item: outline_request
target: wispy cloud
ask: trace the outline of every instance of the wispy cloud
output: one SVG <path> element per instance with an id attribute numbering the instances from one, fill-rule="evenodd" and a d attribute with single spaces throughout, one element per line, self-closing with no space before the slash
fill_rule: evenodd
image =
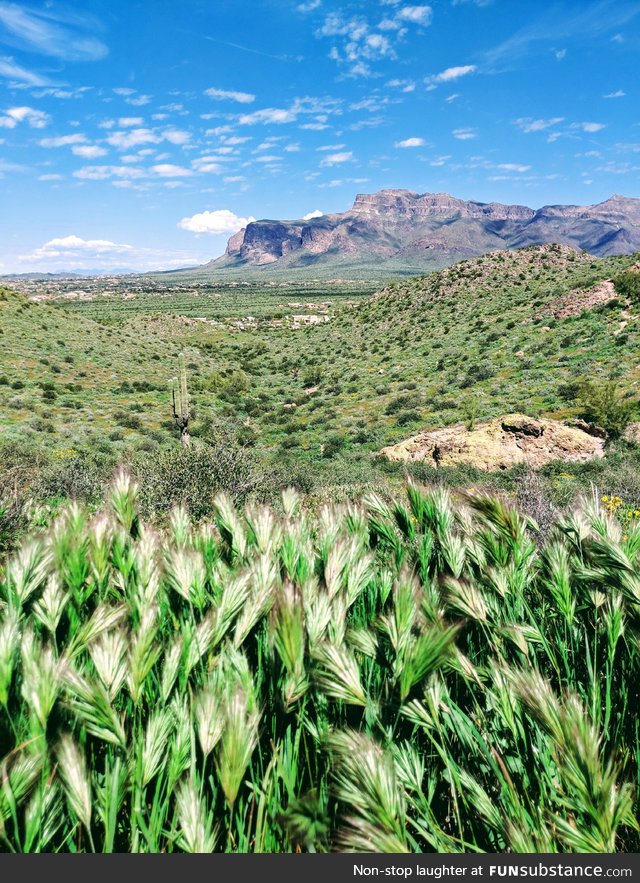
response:
<path id="1" fill-rule="evenodd" d="M 404 93 L 410 93 L 415 91 L 416 87 L 415 81 L 406 79 L 400 79 L 396 78 L 388 81 L 386 85 L 391 88 L 396 88 L 400 89 Z"/>
<path id="2" fill-rule="evenodd" d="M 38 143 L 41 147 L 48 148 L 56 148 L 86 143 L 87 139 L 85 135 L 80 133 L 70 134 L 50 137 L 41 139 Z"/>
<path id="3" fill-rule="evenodd" d="M 484 61 L 489 64 L 508 63 L 528 55 L 541 44 L 557 42 L 566 39 L 594 39 L 626 25 L 640 14 L 640 4 L 635 2 L 623 4 L 614 0 L 602 0 L 580 7 L 575 7 L 570 11 L 557 6 L 549 9 L 534 22 L 518 30 L 509 38 L 491 49 L 484 54 Z"/>
<path id="4" fill-rule="evenodd" d="M 626 94 L 622 89 L 621 91 L 620 89 L 616 91 L 605 95 L 603 97 L 607 99 L 612 99 L 624 97 L 626 96 Z"/>
<path id="5" fill-rule="evenodd" d="M 435 75 L 425 78 L 425 83 L 434 89 L 437 84 L 452 82 L 469 75 L 477 71 L 477 65 L 465 65 L 463 66 L 456 66 L 450 67 Z"/>
<path id="6" fill-rule="evenodd" d="M 296 114 L 292 109 L 272 108 L 266 108 L 247 114 L 240 115 L 238 121 L 240 125 L 271 124 L 281 124 L 294 122 L 296 119 Z"/>
<path id="7" fill-rule="evenodd" d="M 580 122 L 578 123 L 573 123 L 571 126 L 572 129 L 580 130 L 586 133 L 596 133 L 600 131 L 606 127 L 606 124 L 593 122 Z"/>
<path id="8" fill-rule="evenodd" d="M 518 126 L 525 134 L 545 131 L 560 124 L 564 121 L 564 117 L 557 117 L 546 119 L 536 119 L 528 117 L 516 119 L 514 124 Z"/>
<path id="9" fill-rule="evenodd" d="M 452 135 L 458 140 L 470 140 L 474 139 L 478 137 L 477 131 L 472 128 L 460 128 L 453 130 Z"/>
<path id="10" fill-rule="evenodd" d="M 63 60 L 83 62 L 99 60 L 108 54 L 108 47 L 91 33 L 99 26 L 96 21 L 86 16 L 68 13 L 63 15 L 47 9 L 41 10 L 31 10 L 14 3 L 0 2 L 0 42 Z"/>
<path id="11" fill-rule="evenodd" d="M 208 88 L 204 94 L 216 100 L 227 100 L 239 103 L 246 104 L 252 103 L 257 97 L 253 94 L 240 91 L 217 89 L 219 88 Z"/>
<path id="12" fill-rule="evenodd" d="M 352 151 L 344 151 L 346 152 L 341 152 L 330 154 L 323 158 L 320 164 L 323 166 L 332 166 L 334 165 L 352 161 L 354 157 Z"/>
<path id="13" fill-rule="evenodd" d="M 0 59 L 0 76 L 9 80 L 21 83 L 27 86 L 38 87 L 43 87 L 51 85 L 51 81 L 37 73 L 30 71 L 15 63 L 11 57 L 4 57 Z"/>
<path id="14" fill-rule="evenodd" d="M 142 178 L 147 175 L 143 170 L 129 166 L 99 165 L 97 166 L 85 166 L 73 172 L 73 176 L 79 179 L 84 180 L 105 181 L 113 178 L 120 179 L 132 179 Z"/>
<path id="15" fill-rule="evenodd" d="M 395 146 L 399 148 L 416 148 L 425 146 L 426 143 L 424 139 L 419 137 L 411 137 L 397 142 L 396 141 Z"/>
<path id="16" fill-rule="evenodd" d="M 211 42 L 237 49 L 241 51 L 253 54 L 283 62 L 287 62 L 293 60 L 291 57 L 285 54 L 272 54 L 256 48 L 221 39 L 206 35 L 204 39 Z"/>

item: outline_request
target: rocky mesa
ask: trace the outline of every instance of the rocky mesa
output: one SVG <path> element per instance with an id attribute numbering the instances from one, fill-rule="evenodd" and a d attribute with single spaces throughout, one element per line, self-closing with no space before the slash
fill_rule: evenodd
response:
<path id="1" fill-rule="evenodd" d="M 616 195 L 601 203 L 589 206 L 553 205 L 535 209 L 525 206 L 462 200 L 445 193 L 418 193 L 408 190 L 383 190 L 373 194 L 358 194 L 351 208 L 346 212 L 299 220 L 257 220 L 231 237 L 224 255 L 200 268 L 209 272 L 256 268 L 267 270 L 336 268 L 373 266 L 393 274 L 438 268 L 494 250 L 518 248 L 549 243 L 558 243 L 599 256 L 631 253 L 640 248 L 640 200 Z"/>

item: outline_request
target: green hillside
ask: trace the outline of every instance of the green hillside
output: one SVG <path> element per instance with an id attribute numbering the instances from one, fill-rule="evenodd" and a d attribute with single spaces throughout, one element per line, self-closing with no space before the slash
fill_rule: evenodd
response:
<path id="1" fill-rule="evenodd" d="M 21 296 L 4 291 L 0 305 L 4 347 L 0 353 L 0 404 L 4 443 L 52 469 L 55 475 L 92 465 L 91 493 L 117 462 L 139 462 L 147 472 L 176 454 L 177 432 L 171 416 L 168 383 L 177 370 L 179 352 L 185 353 L 189 387 L 195 411 L 191 432 L 217 450 L 232 451 L 255 472 L 247 487 L 292 481 L 304 489 L 330 493 L 339 488 L 383 485 L 402 475 L 402 468 L 371 460 L 373 452 L 427 428 L 514 412 L 564 419 L 581 414 L 576 385 L 584 379 L 603 381 L 613 377 L 638 420 L 638 300 L 626 288 L 604 303 L 590 295 L 638 260 L 632 256 L 601 259 L 554 245 L 490 254 L 423 277 L 392 283 L 372 297 L 347 299 L 327 287 L 323 297 L 329 304 L 320 324 L 297 328 L 281 317 L 296 310 L 304 314 L 309 294 L 298 303 L 294 288 L 278 294 L 267 309 L 264 295 L 248 287 L 244 315 L 256 318 L 241 322 L 241 295 L 235 287 L 198 303 L 192 295 L 173 298 L 154 294 L 32 303 Z M 86 490 L 76 477 L 60 490 Z M 315 300 L 322 300 L 323 290 L 314 288 Z M 216 318 L 205 321 L 213 303 Z"/>

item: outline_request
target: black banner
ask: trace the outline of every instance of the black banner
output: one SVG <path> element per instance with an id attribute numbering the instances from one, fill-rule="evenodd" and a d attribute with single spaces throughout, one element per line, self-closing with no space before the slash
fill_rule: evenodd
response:
<path id="1" fill-rule="evenodd" d="M 88 874 L 112 878 L 117 875 L 119 883 L 135 880 L 142 874 L 158 883 L 183 883 L 176 875 L 189 875 L 189 883 L 197 878 L 230 880 L 236 877 L 260 880 L 276 880 L 280 883 L 341 883 L 347 881 L 402 879 L 417 883 L 421 880 L 475 879 L 488 883 L 514 878 L 552 880 L 567 878 L 640 880 L 640 854 L 594 855 L 506 855 L 502 854 L 428 855 L 364 855 L 342 854 L 320 855 L 250 855 L 242 854 L 188 855 L 6 855 L 0 856 L 0 879 L 15 881 L 25 874 L 64 875 L 65 883 L 77 880 L 86 883 Z"/>

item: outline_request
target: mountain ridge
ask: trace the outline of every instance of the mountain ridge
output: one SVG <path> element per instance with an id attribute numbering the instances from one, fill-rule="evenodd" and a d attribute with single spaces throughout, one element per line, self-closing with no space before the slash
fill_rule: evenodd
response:
<path id="1" fill-rule="evenodd" d="M 554 204 L 535 209 L 522 205 L 459 199 L 447 193 L 422 193 L 401 189 L 385 189 L 372 194 L 359 193 L 347 212 L 326 214 L 316 218 L 284 220 L 263 219 L 252 222 L 231 236 L 224 255 L 201 266 L 196 272 L 227 272 L 237 270 L 254 270 L 269 274 L 274 271 L 354 268 L 367 266 L 397 274 L 435 269 L 498 249 L 511 249 L 550 243 L 566 245 L 601 257 L 629 253 L 640 249 L 640 199 L 615 194 L 603 202 L 586 206 Z"/>

